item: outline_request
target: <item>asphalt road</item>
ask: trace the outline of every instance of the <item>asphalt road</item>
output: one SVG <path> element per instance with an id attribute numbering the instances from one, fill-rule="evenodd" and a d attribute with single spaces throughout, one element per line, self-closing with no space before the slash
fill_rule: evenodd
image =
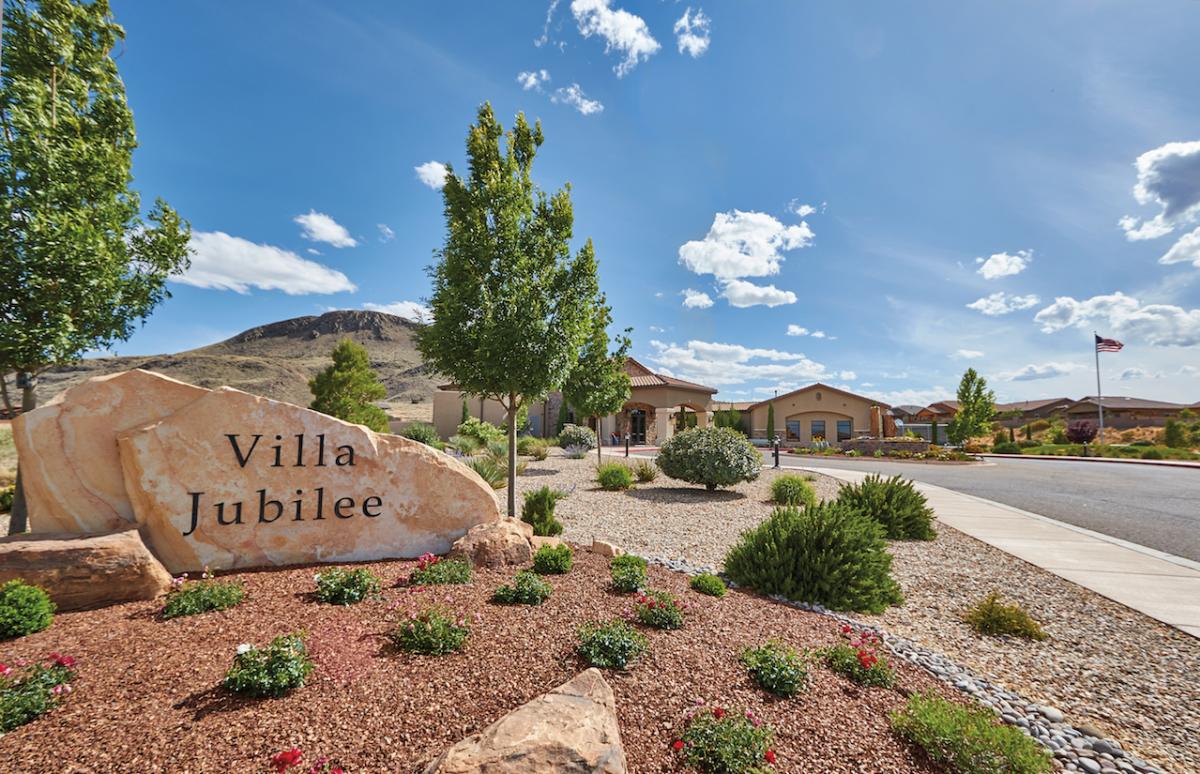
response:
<path id="1" fill-rule="evenodd" d="M 1003 503 L 1091 530 L 1200 562 L 1200 469 L 1130 464 L 1027 460 L 991 460 L 985 465 L 939 465 L 868 460 L 829 459 L 780 455 L 784 467 L 833 467 L 902 476 Z"/>

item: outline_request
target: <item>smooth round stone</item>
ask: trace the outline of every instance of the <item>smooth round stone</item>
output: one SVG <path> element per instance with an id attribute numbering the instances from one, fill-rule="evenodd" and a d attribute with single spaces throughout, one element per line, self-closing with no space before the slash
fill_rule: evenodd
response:
<path id="1" fill-rule="evenodd" d="M 1080 770 L 1088 773 L 1089 774 L 1100 774 L 1101 768 L 1100 764 L 1093 760 L 1088 758 L 1079 758 L 1077 764 Z"/>

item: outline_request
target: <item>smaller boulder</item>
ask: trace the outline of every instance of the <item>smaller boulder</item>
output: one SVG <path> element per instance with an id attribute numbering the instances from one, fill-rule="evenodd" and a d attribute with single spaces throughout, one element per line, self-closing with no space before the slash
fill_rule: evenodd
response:
<path id="1" fill-rule="evenodd" d="M 532 548 L 535 552 L 542 547 L 549 547 L 556 548 L 561 545 L 564 545 L 564 541 L 558 537 L 548 536 L 535 536 L 532 537 Z"/>
<path id="2" fill-rule="evenodd" d="M 154 599 L 169 590 L 172 577 L 146 547 L 137 529 L 129 529 L 96 535 L 40 534 L 0 537 L 0 583 L 17 578 L 45 589 L 60 611 L 91 608 L 130 601 Z"/>
<path id="3" fill-rule="evenodd" d="M 610 558 L 622 555 L 624 551 L 611 543 L 594 539 L 591 546 L 591 552 L 601 556 Z"/>
<path id="4" fill-rule="evenodd" d="M 532 559 L 532 526 L 522 521 L 513 519 L 502 519 L 498 521 L 476 525 L 454 543 L 449 553 L 449 558 L 463 558 L 469 560 L 476 567 L 497 567 L 528 564 Z"/>
<path id="5" fill-rule="evenodd" d="M 464 739 L 445 752 L 425 769 L 424 774 L 463 774 L 485 772 L 492 774 L 539 774 L 543 772 L 575 772 L 581 774 L 626 774 L 627 763 L 620 737 L 613 692 L 597 668 L 590 668 L 564 684 L 514 710 L 478 733 Z"/>

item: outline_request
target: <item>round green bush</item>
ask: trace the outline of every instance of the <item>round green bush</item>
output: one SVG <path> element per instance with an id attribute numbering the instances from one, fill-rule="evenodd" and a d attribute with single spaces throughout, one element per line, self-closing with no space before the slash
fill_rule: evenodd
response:
<path id="1" fill-rule="evenodd" d="M 702 573 L 691 578 L 689 584 L 691 589 L 695 591 L 709 596 L 720 597 L 726 596 L 727 588 L 723 580 L 718 576 L 706 573 Z"/>
<path id="2" fill-rule="evenodd" d="M 261 648 L 248 645 L 239 646 L 233 665 L 225 676 L 224 685 L 228 690 L 257 697 L 280 696 L 303 685 L 314 667 L 300 634 L 293 634 L 277 637 L 266 646 Z"/>
<path id="3" fill-rule="evenodd" d="M 994 444 L 991 450 L 993 454 L 1021 454 L 1021 447 L 1016 443 L 1006 441 Z"/>
<path id="4" fill-rule="evenodd" d="M 400 432 L 401 436 L 432 446 L 437 446 L 440 442 L 440 438 L 436 429 L 433 425 L 425 422 L 414 422 L 404 427 Z"/>
<path id="5" fill-rule="evenodd" d="M 493 594 L 492 600 L 499 604 L 539 605 L 551 596 L 553 590 L 552 586 L 532 572 L 523 570 L 516 575 L 511 585 L 506 584 L 497 588 Z"/>
<path id="6" fill-rule="evenodd" d="M 380 594 L 381 582 L 378 576 L 363 567 L 349 570 L 339 567 L 320 572 L 314 576 L 317 588 L 316 595 L 321 602 L 345 606 L 360 602 L 369 597 Z"/>
<path id="7" fill-rule="evenodd" d="M 932 540 L 937 536 L 932 524 L 934 515 L 924 496 L 914 488 L 913 483 L 898 476 L 886 479 L 878 475 L 870 475 L 858 484 L 842 486 L 837 497 L 838 502 L 859 511 L 884 526 L 886 537 L 890 539 L 905 539 Z"/>
<path id="8" fill-rule="evenodd" d="M 808 667 L 806 659 L 793 648 L 778 640 L 773 639 L 758 648 L 746 648 L 742 653 L 740 659 L 750 675 L 759 686 L 770 692 L 783 697 L 793 696 L 805 686 L 808 678 Z"/>
<path id="9" fill-rule="evenodd" d="M 45 629 L 52 623 L 56 606 L 42 588 L 14 579 L 0 585 L 0 639 L 8 639 L 26 635 Z"/>
<path id="10" fill-rule="evenodd" d="M 560 446 L 564 448 L 575 446 L 582 446 L 589 450 L 596 448 L 598 444 L 597 437 L 594 431 L 584 425 L 565 424 L 558 437 Z"/>
<path id="11" fill-rule="evenodd" d="M 785 474 L 777 477 L 772 481 L 771 488 L 772 501 L 779 505 L 804 507 L 816 504 L 817 500 L 815 492 L 805 476 L 794 474 Z"/>
<path id="12" fill-rule="evenodd" d="M 579 642 L 575 650 L 592 666 L 603 668 L 625 669 L 648 650 L 647 638 L 623 620 L 615 619 L 604 623 L 595 622 L 582 625 L 577 630 Z"/>
<path id="13" fill-rule="evenodd" d="M 673 436 L 662 445 L 657 460 L 658 467 L 669 477 L 695 484 L 702 484 L 709 490 L 757 479 L 762 466 L 762 455 L 743 435 L 730 428 L 709 427 L 686 430 Z"/>
<path id="14" fill-rule="evenodd" d="M 899 586 L 891 575 L 892 556 L 888 553 L 883 526 L 860 511 L 840 502 L 827 502 L 801 510 L 794 508 L 778 508 L 761 524 L 744 532 L 725 557 L 725 574 L 736 584 L 750 587 L 763 594 L 779 595 L 792 600 L 819 604 L 835 610 L 879 613 L 902 599 Z"/>
<path id="15" fill-rule="evenodd" d="M 573 552 L 569 545 L 561 544 L 557 546 L 543 545 L 533 554 L 533 568 L 535 573 L 544 575 L 555 574 L 564 574 L 569 572 L 573 565 Z"/>
<path id="16" fill-rule="evenodd" d="M 1159 449 L 1153 448 L 1146 448 L 1140 453 L 1140 458 L 1146 460 L 1160 460 L 1164 459 L 1164 455 Z"/>
<path id="17" fill-rule="evenodd" d="M 633 474 L 629 467 L 621 463 L 614 462 L 601 464 L 597 468 L 596 480 L 602 489 L 610 491 L 622 491 L 633 487 Z"/>

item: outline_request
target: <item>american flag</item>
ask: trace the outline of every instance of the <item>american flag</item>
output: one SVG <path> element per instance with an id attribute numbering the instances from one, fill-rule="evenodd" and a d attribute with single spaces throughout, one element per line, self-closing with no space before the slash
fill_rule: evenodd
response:
<path id="1" fill-rule="evenodd" d="M 1104 338 L 1095 334 L 1095 347 L 1097 352 L 1118 352 L 1123 348 L 1124 344 L 1112 338 Z"/>

